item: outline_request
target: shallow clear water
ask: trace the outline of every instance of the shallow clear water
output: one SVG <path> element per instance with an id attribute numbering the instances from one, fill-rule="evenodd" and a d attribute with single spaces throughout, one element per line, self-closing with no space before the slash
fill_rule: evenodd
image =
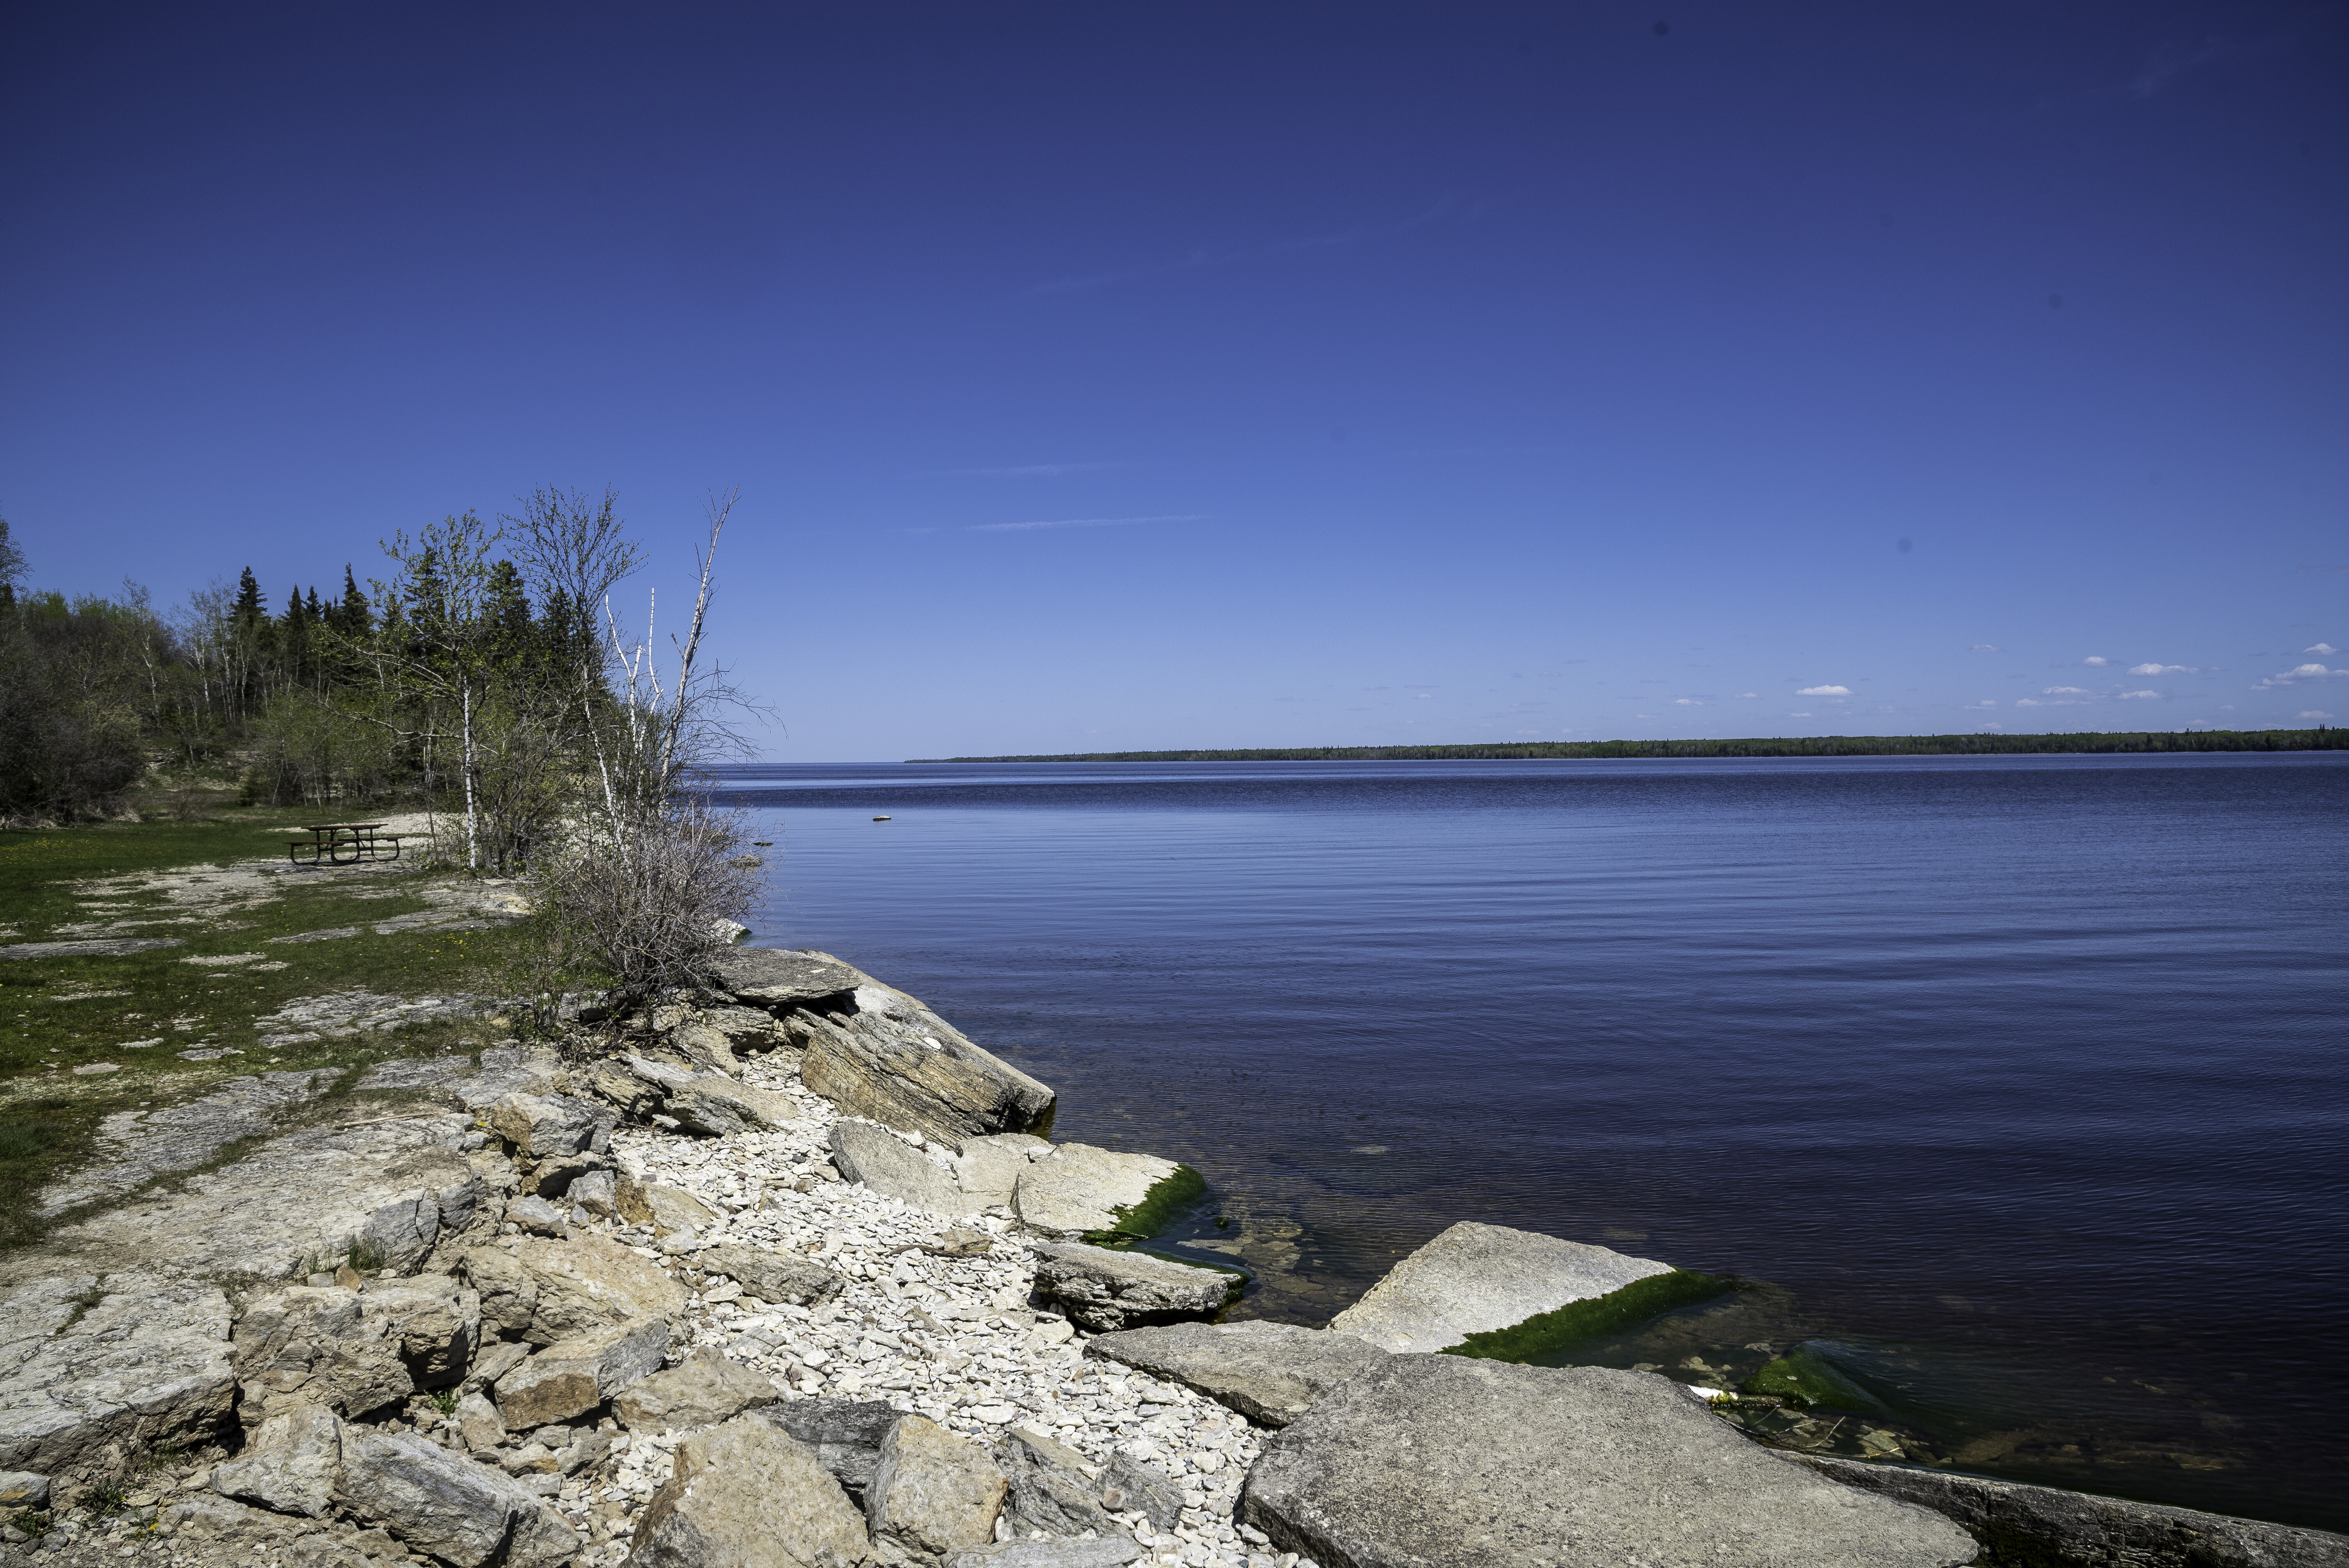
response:
<path id="1" fill-rule="evenodd" d="M 2344 851 L 2349 851 L 2349 758 L 2319 755 L 1464 763 L 855 766 L 731 769 L 725 783 L 774 848 L 756 942 L 831 951 L 926 998 L 977 1039 L 1061 1090 L 1056 1136 L 1151 1150 L 1198 1166 L 1215 1196 L 1181 1239 L 1215 1243 L 1259 1274 L 1242 1312 L 1319 1323 L 1444 1224 L 1468 1218 L 1537 1230 L 1778 1286 L 1586 1354 L 1619 1363 L 1744 1369 L 1800 1339 L 1824 1340 L 1930 1453 L 1992 1473 L 2340 1529 L 2344 1302 Z"/>

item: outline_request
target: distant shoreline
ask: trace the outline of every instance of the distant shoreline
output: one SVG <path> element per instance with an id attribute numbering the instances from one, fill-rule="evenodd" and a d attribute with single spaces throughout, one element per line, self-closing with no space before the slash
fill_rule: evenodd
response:
<path id="1" fill-rule="evenodd" d="M 2251 731 L 2083 732 L 2057 734 L 1975 734 L 1902 737 L 1829 737 L 1677 740 L 1627 740 L 1330 748 L 1223 748 L 909 758 L 906 763 L 1464 760 L 1745 757 L 1759 758 L 2034 754 L 2134 754 L 2349 750 L 2349 728 L 2322 727 Z"/>

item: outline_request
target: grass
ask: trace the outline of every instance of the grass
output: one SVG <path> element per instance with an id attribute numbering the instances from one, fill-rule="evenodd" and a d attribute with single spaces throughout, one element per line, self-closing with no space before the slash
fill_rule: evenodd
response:
<path id="1" fill-rule="evenodd" d="M 1692 1271 L 1676 1270 L 1645 1277 L 1604 1295 L 1576 1302 L 1500 1330 L 1473 1335 L 1441 1354 L 1523 1363 L 1557 1351 L 1578 1341 L 1620 1333 L 1663 1313 L 1727 1293 L 1737 1286 L 1731 1279 Z"/>
<path id="2" fill-rule="evenodd" d="M 0 831 L 0 943 L 57 940 L 61 925 L 200 913 L 198 923 L 143 926 L 132 934 L 181 937 L 180 946 L 123 955 L 0 960 L 0 1250 L 26 1244 L 50 1228 L 32 1213 L 35 1193 L 62 1171 L 84 1161 L 107 1115 L 179 1102 L 225 1078 L 266 1070 L 344 1069 L 341 1089 L 356 1082 L 358 1069 L 388 1057 L 478 1047 L 487 1032 L 482 1020 L 448 1020 L 266 1050 L 254 1020 L 293 1001 L 358 988 L 403 997 L 458 991 L 494 995 L 510 988 L 516 930 L 419 931 L 272 946 L 270 937 L 375 922 L 429 907 L 415 888 L 464 873 L 347 874 L 329 870 L 272 880 L 270 895 L 214 914 L 172 904 L 158 892 L 99 895 L 107 910 L 85 908 L 94 895 L 74 885 L 92 879 L 283 858 L 288 830 L 316 813 L 254 808 L 209 821 L 120 823 L 63 830 Z M 186 964 L 189 957 L 259 952 L 287 967 L 272 971 Z M 243 1052 L 207 1062 L 182 1061 L 175 1053 L 199 1042 Z M 70 1068 L 97 1062 L 119 1063 L 120 1072 L 77 1078 Z M 160 1037 L 163 1044 L 125 1052 L 124 1042 Z"/>

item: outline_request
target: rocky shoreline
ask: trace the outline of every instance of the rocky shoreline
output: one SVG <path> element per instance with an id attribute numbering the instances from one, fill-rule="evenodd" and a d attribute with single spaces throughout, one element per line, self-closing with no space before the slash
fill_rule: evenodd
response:
<path id="1" fill-rule="evenodd" d="M 2349 1538 L 1914 1468 L 1785 1455 L 1751 1441 L 1682 1385 L 1653 1375 L 1446 1355 L 1567 1310 L 1668 1290 L 1678 1270 L 1599 1247 L 1474 1223 L 1445 1231 L 1324 1328 L 1217 1320 L 1238 1290 L 1234 1273 L 1133 1249 L 1202 1185 L 1174 1161 L 1050 1140 L 1053 1091 L 968 1039 L 923 1003 L 824 954 L 738 949 L 722 959 L 718 989 L 619 1023 L 580 1016 L 600 1044 L 565 1057 L 502 1043 L 469 1058 L 390 1061 L 363 1080 L 384 1108 L 357 1121 L 285 1130 L 217 1171 L 71 1225 L 0 1264 L 0 1548 L 11 1561 L 344 1568 L 871 1563 L 1010 1568 L 1368 1568 L 1373 1564 L 2286 1564 L 2349 1563 Z M 116 1133 L 113 1165 L 186 1160 L 313 1100 L 311 1074 L 269 1074 Z"/>

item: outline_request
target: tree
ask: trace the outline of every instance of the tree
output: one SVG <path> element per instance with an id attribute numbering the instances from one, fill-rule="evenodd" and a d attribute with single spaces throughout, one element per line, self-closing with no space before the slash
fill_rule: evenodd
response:
<path id="1" fill-rule="evenodd" d="M 501 535 L 471 511 L 421 529 L 414 540 L 399 531 L 382 548 L 400 567 L 391 586 L 378 584 L 378 595 L 393 604 L 408 603 L 404 644 L 382 638 L 368 650 L 379 665 L 395 669 L 402 685 L 423 693 L 448 696 L 458 705 L 469 869 L 480 868 L 476 717 L 492 642 L 487 615 L 491 548 Z M 429 722 L 419 732 L 428 744 L 439 736 Z"/>

